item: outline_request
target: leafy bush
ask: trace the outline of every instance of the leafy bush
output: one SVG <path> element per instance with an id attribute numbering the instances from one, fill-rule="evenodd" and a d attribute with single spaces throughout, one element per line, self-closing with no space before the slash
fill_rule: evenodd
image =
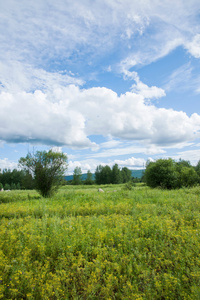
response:
<path id="1" fill-rule="evenodd" d="M 153 188 L 158 187 L 160 187 L 168 189 L 172 189 L 177 187 L 178 179 L 178 171 L 177 173 L 175 162 L 171 159 L 160 159 L 155 162 L 149 162 L 146 167 L 145 174 L 144 174 L 147 185 Z"/>
<path id="2" fill-rule="evenodd" d="M 189 187 L 193 186 L 199 183 L 200 179 L 194 167 L 190 165 L 188 161 L 181 160 L 177 162 L 169 158 L 170 159 L 160 159 L 154 162 L 148 162 L 146 168 L 144 176 L 147 185 L 153 188 L 158 187 L 165 189 L 172 189 L 179 188 L 184 186 Z"/>
<path id="3" fill-rule="evenodd" d="M 32 154 L 29 153 L 25 158 L 20 158 L 19 165 L 26 170 L 33 173 L 36 188 L 40 194 L 44 197 L 49 197 L 53 195 L 55 191 L 57 191 L 59 186 L 62 185 L 63 179 L 64 174 L 67 168 L 67 156 L 63 153 L 59 153 L 51 151 L 38 151 Z"/>
<path id="4" fill-rule="evenodd" d="M 183 167 L 180 172 L 179 177 L 180 182 L 180 186 L 191 187 L 198 183 L 199 181 L 199 177 L 194 168 L 190 167 Z"/>
<path id="5" fill-rule="evenodd" d="M 11 188 L 11 186 L 10 185 L 6 183 L 4 187 L 5 190 L 10 190 Z"/>
<path id="6" fill-rule="evenodd" d="M 124 186 L 124 189 L 127 190 L 132 190 L 135 185 L 132 181 L 127 182 Z"/>

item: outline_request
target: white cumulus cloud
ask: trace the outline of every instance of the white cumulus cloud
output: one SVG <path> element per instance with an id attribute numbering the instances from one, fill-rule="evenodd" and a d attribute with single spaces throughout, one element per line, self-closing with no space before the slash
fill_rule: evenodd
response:
<path id="1" fill-rule="evenodd" d="M 119 96 L 111 90 L 106 88 L 98 88 L 82 89 L 73 85 L 61 89 L 57 89 L 50 95 L 40 91 L 36 91 L 33 93 L 19 92 L 15 94 L 4 92 L 0 93 L 0 139 L 6 142 L 21 142 L 38 143 L 50 145 L 74 147 L 78 148 L 91 147 L 98 147 L 88 139 L 90 135 L 102 135 L 124 140 L 143 141 L 158 145 L 174 145 L 178 143 L 191 141 L 200 136 L 200 116 L 194 113 L 190 118 L 186 113 L 177 111 L 170 109 L 158 108 L 153 105 L 146 104 L 143 96 L 132 92 L 125 93 Z"/>
<path id="2" fill-rule="evenodd" d="M 0 140 L 5 142 L 22 143 L 26 142 L 60 147 L 65 146 L 72 148 L 92 148 L 98 150 L 97 145 L 91 141 L 91 135 L 101 135 L 112 139 L 98 147 L 107 148 L 120 146 L 119 140 L 137 142 L 141 142 L 143 146 L 150 145 L 149 150 L 145 148 L 146 152 L 158 151 L 164 146 L 173 146 L 195 140 L 200 134 L 200 118 L 199 114 L 188 115 L 184 112 L 161 108 L 147 102 L 148 99 L 157 99 L 165 96 L 165 91 L 156 85 L 150 86 L 141 81 L 139 75 L 130 68 L 150 64 L 165 56 L 175 49 L 180 45 L 196 58 L 200 58 L 200 26 L 198 16 L 200 5 L 198 0 L 172 2 L 167 0 L 160 1 L 112 0 L 83 1 L 79 0 L 73 1 L 54 0 L 44 1 L 7 0 L 0 2 Z M 130 92 L 119 95 L 112 90 L 104 87 L 83 88 L 85 82 L 83 77 L 90 78 L 95 74 L 97 78 L 102 69 L 110 72 L 119 72 L 134 81 Z M 168 84 L 168 90 L 179 84 L 178 78 L 181 71 L 180 68 Z M 99 65 L 103 62 L 105 57 L 105 63 L 100 71 Z M 192 77 L 188 71 L 187 79 Z M 176 79 L 175 86 L 172 80 Z M 131 151 L 126 149 L 120 151 Z M 109 58 L 113 56 L 113 61 Z"/>
<path id="3" fill-rule="evenodd" d="M 138 158 L 132 157 L 130 158 L 129 158 L 125 160 L 115 160 L 115 164 L 116 163 L 120 166 L 125 166 L 131 169 L 142 168 L 143 168 L 146 162 L 146 160 L 142 158 Z"/>
<path id="4" fill-rule="evenodd" d="M 186 45 L 186 49 L 188 49 L 188 50 L 191 54 L 192 55 L 196 58 L 200 58 L 200 34 L 198 34 L 194 36 L 191 42 L 188 42 Z"/>
<path id="5" fill-rule="evenodd" d="M 11 169 L 9 170 L 17 169 L 18 167 L 18 163 L 11 161 L 7 158 L 3 158 L 5 159 L 0 159 L 0 170 L 2 171 L 4 169 Z"/>

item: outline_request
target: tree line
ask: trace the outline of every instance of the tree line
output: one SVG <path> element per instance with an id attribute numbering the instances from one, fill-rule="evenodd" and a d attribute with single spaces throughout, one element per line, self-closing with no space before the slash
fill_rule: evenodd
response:
<path id="1" fill-rule="evenodd" d="M 131 181 L 132 175 L 132 174 L 131 170 L 126 167 L 124 167 L 120 170 L 117 164 L 116 165 L 115 163 L 111 169 L 109 165 L 103 166 L 101 165 L 97 166 L 95 173 L 95 178 L 96 184 L 116 184 L 125 183 Z"/>
<path id="2" fill-rule="evenodd" d="M 38 151 L 32 154 L 28 153 L 26 157 L 20 158 L 19 163 L 21 170 L 14 169 L 13 171 L 5 169 L 2 172 L 0 169 L 0 188 L 9 189 L 36 189 L 43 197 L 51 197 L 60 185 L 64 184 L 64 176 L 67 169 L 67 156 L 63 153 L 56 153 L 51 150 L 49 151 Z M 145 181 L 147 185 L 153 188 L 160 187 L 164 189 L 174 189 L 184 187 L 190 187 L 200 184 L 200 159 L 196 166 L 192 166 L 190 162 L 181 159 L 177 162 L 170 158 L 168 159 L 158 159 L 156 162 L 148 161 L 146 165 L 146 169 L 143 176 L 142 181 Z M 120 169 L 116 163 L 112 168 L 108 165 L 104 166 L 100 165 L 95 169 L 94 180 L 91 171 L 87 171 L 87 177 L 83 184 L 117 184 L 134 182 L 131 170 L 126 167 Z M 80 167 L 76 167 L 73 176 L 72 184 L 82 184 L 82 172 Z"/>
<path id="3" fill-rule="evenodd" d="M 84 181 L 81 180 L 82 172 L 80 167 L 76 167 L 73 175 L 73 179 L 69 184 L 117 184 L 131 182 L 145 182 L 148 186 L 153 188 L 160 187 L 164 189 L 175 189 L 183 187 L 191 187 L 200 184 L 200 159 L 196 166 L 191 165 L 190 161 L 180 159 L 178 162 L 170 158 L 168 159 L 159 159 L 155 161 L 147 161 L 145 170 L 143 175 L 141 179 L 133 178 L 131 170 L 126 167 L 122 167 L 121 171 L 116 163 L 112 168 L 108 165 L 104 166 L 100 165 L 95 169 L 94 180 L 92 173 L 88 171 L 86 180 Z"/>
<path id="4" fill-rule="evenodd" d="M 22 170 L 12 169 L 14 170 L 6 169 L 0 170 L 0 189 L 9 190 L 31 189 L 35 188 L 34 187 L 34 181 L 32 175 L 26 170 Z"/>
<path id="5" fill-rule="evenodd" d="M 154 162 L 148 161 L 146 165 L 146 169 L 144 175 L 144 180 L 148 186 L 153 188 L 160 187 L 164 189 L 175 189 L 183 187 L 191 187 L 200 184 L 200 159 L 196 166 L 191 165 L 190 161 L 183 160 L 181 159 L 177 162 L 170 158 L 168 159 L 159 159 Z"/>
<path id="6" fill-rule="evenodd" d="M 10 190 L 23 189 L 38 189 L 47 190 L 43 193 L 47 193 L 48 187 L 51 186 L 51 181 L 58 179 L 58 175 L 54 174 L 55 169 L 56 155 L 51 152 L 49 153 L 44 151 L 42 152 L 38 151 L 35 155 L 29 154 L 26 157 L 19 160 L 19 165 L 24 169 L 20 170 L 14 169 L 15 170 L 4 169 L 1 173 L 0 169 L 0 189 Z M 83 184 L 89 185 L 96 184 L 117 184 L 129 182 L 133 179 L 131 170 L 125 167 L 120 170 L 116 163 L 112 168 L 108 165 L 104 166 L 101 165 L 97 166 L 94 177 L 90 170 L 87 171 L 87 175 L 84 181 L 82 179 L 82 171 L 80 167 L 75 167 L 73 174 L 73 180 L 68 183 L 76 185 Z M 60 164 L 59 166 L 61 169 L 62 163 L 66 162 L 66 157 L 60 158 Z M 59 183 L 66 184 L 64 177 L 61 179 L 59 175 Z M 64 171 L 58 174 L 60 175 L 64 175 Z M 49 160 L 51 157 L 51 165 Z M 41 185 L 45 185 L 42 188 Z M 58 160 L 58 153 L 57 158 Z"/>
<path id="7" fill-rule="evenodd" d="M 94 175 L 94 177 L 90 170 L 87 171 L 86 179 L 82 181 L 82 171 L 80 167 L 76 167 L 74 170 L 73 175 L 73 179 L 68 183 L 71 184 L 77 185 L 82 184 L 90 185 L 93 184 L 115 184 L 126 183 L 130 181 L 139 181 L 139 179 L 135 178 L 132 177 L 132 171 L 126 167 L 123 167 L 121 170 L 116 163 L 112 168 L 108 165 L 103 166 L 101 165 L 97 166 Z"/>

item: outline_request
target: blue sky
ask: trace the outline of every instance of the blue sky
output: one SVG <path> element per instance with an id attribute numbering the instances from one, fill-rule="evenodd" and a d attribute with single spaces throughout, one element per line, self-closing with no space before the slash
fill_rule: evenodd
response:
<path id="1" fill-rule="evenodd" d="M 106 0 L 77 0 L 71 1 L 65 0 L 22 0 L 17 2 L 14 0 L 0 1 L 0 168 L 16 168 L 19 158 L 26 155 L 28 151 L 53 149 L 57 151 L 62 151 L 68 155 L 68 174 L 73 173 L 74 167 L 79 166 L 85 173 L 89 168 L 93 173 L 97 165 L 118 163 L 119 167 L 127 166 L 131 169 L 143 168 L 148 159 L 153 160 L 160 158 L 187 159 L 195 166 L 200 158 L 200 6 L 199 0 L 183 1 L 179 0 L 173 1 L 166 0 L 162 1 Z"/>

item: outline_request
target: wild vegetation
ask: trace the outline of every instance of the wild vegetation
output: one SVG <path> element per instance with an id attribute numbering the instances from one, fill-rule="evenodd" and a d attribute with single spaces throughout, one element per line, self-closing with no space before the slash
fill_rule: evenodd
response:
<path id="1" fill-rule="evenodd" d="M 146 186 L 138 185 L 130 190 L 123 185 L 102 185 L 104 193 L 97 193 L 98 186 L 64 186 L 53 198 L 43 198 L 34 191 L 0 192 L 0 299 L 135 299 L 139 300 L 166 299 L 189 299 L 200 299 L 200 187 L 172 190 L 152 189 Z"/>
<path id="2" fill-rule="evenodd" d="M 48 197 L 53 195 L 57 191 L 63 180 L 63 177 L 67 168 L 67 157 L 64 153 L 54 152 L 51 150 L 47 151 L 38 151 L 32 154 L 28 153 L 26 157 L 22 157 L 19 161 L 19 165 L 26 171 L 33 175 L 34 182 L 34 186 L 39 193 L 44 197 Z"/>
<path id="3" fill-rule="evenodd" d="M 14 169 L 14 170 L 7 169 L 3 169 L 2 172 L 0 168 L 0 189 L 11 190 L 29 189 L 33 189 L 34 188 L 34 184 L 32 176 L 28 171 Z"/>
<path id="4" fill-rule="evenodd" d="M 47 151 L 41 152 L 39 151 L 33 155 L 29 153 L 26 157 L 19 160 L 19 165 L 24 169 L 20 170 L 10 170 L 4 169 L 1 173 L 0 169 L 0 189 L 4 188 L 5 190 L 28 189 L 37 189 L 42 195 L 47 197 L 61 185 L 75 185 L 114 184 L 128 183 L 130 187 L 130 182 L 135 183 L 142 182 L 146 182 L 147 185 L 154 188 L 159 187 L 165 189 L 174 189 L 184 187 L 191 187 L 200 184 L 200 160 L 196 166 L 192 166 L 189 161 L 181 160 L 177 161 L 170 159 L 159 159 L 156 161 L 147 161 L 146 169 L 140 179 L 132 177 L 132 171 L 126 167 L 121 168 L 116 164 L 111 167 L 107 165 L 104 166 L 98 165 L 93 175 L 89 169 L 83 180 L 81 168 L 77 166 L 74 170 L 72 179 L 67 182 L 64 178 L 64 174 L 67 168 L 67 158 L 65 154 L 61 153 L 45 152 Z"/>
<path id="5" fill-rule="evenodd" d="M 77 185 L 84 184 L 88 185 L 97 184 L 117 184 L 124 183 L 128 182 L 132 180 L 132 171 L 126 167 L 123 167 L 121 170 L 117 164 L 114 164 L 112 168 L 108 165 L 103 166 L 101 165 L 97 166 L 94 175 L 94 177 L 90 170 L 87 171 L 86 178 L 83 182 L 82 177 L 82 171 L 80 167 L 76 167 L 74 170 L 73 175 L 73 180 L 71 180 L 70 184 Z"/>
<path id="6" fill-rule="evenodd" d="M 189 161 L 179 159 L 181 160 L 177 162 L 169 158 L 170 159 L 159 159 L 154 162 L 147 162 L 146 168 L 144 176 L 144 179 L 148 186 L 153 187 L 151 188 L 160 187 L 166 189 L 174 189 L 184 187 L 191 187 L 196 185 L 200 183 L 200 160 L 195 167 L 191 165 Z"/>

